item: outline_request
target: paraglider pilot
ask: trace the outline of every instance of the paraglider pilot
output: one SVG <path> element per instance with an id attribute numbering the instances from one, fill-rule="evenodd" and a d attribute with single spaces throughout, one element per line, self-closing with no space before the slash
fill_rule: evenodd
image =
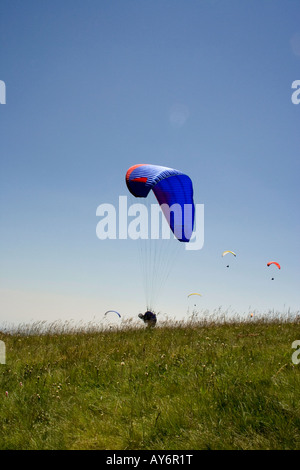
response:
<path id="1" fill-rule="evenodd" d="M 156 314 L 150 311 L 146 311 L 145 314 L 141 314 L 141 313 L 138 315 L 140 319 L 141 319 L 146 323 L 148 327 L 153 327 L 156 325 L 157 319 Z"/>

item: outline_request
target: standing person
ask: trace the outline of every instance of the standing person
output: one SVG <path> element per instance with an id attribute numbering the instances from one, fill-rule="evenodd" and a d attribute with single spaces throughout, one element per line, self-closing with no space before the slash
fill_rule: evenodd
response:
<path id="1" fill-rule="evenodd" d="M 139 314 L 138 316 L 146 323 L 148 327 L 153 327 L 156 325 L 157 319 L 156 314 L 150 311 L 146 311 L 145 314 Z"/>

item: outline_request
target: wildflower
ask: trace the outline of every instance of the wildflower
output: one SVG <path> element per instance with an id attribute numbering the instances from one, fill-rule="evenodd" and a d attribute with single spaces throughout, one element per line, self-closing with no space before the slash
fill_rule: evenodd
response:
<path id="1" fill-rule="evenodd" d="M 8 395 L 8 391 L 6 391 L 5 394 L 6 398 Z"/>

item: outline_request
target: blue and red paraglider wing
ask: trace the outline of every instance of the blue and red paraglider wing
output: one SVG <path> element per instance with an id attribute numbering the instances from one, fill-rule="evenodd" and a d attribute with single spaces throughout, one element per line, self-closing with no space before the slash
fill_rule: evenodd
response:
<path id="1" fill-rule="evenodd" d="M 178 240 L 184 242 L 189 242 L 193 232 L 195 211 L 193 196 L 193 187 L 191 179 L 188 176 L 177 170 L 161 166 L 145 164 L 140 164 L 130 167 L 126 174 L 126 183 L 129 190 L 135 197 L 146 197 L 152 189 L 159 203 L 169 225 L 172 231 Z"/>

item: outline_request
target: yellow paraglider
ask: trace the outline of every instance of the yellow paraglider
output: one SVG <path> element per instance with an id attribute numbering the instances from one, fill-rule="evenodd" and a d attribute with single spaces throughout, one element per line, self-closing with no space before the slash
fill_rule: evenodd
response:
<path id="1" fill-rule="evenodd" d="M 226 254 L 230 253 L 234 255 L 236 258 L 236 253 L 235 253 L 232 251 L 226 250 L 228 251 L 224 251 L 222 254 L 222 256 L 226 255 Z"/>
<path id="2" fill-rule="evenodd" d="M 234 256 L 236 257 L 236 253 L 232 252 L 234 251 L 227 250 L 222 253 L 222 257 L 223 257 L 228 254 L 230 253 Z M 225 267 L 229 268 L 229 264 Z"/>
<path id="3" fill-rule="evenodd" d="M 202 294 L 198 293 L 192 293 L 187 296 L 188 298 L 192 296 L 198 296 L 202 297 Z M 196 304 L 194 304 L 194 307 L 196 307 Z M 196 301 L 195 299 L 194 301 Z"/>

